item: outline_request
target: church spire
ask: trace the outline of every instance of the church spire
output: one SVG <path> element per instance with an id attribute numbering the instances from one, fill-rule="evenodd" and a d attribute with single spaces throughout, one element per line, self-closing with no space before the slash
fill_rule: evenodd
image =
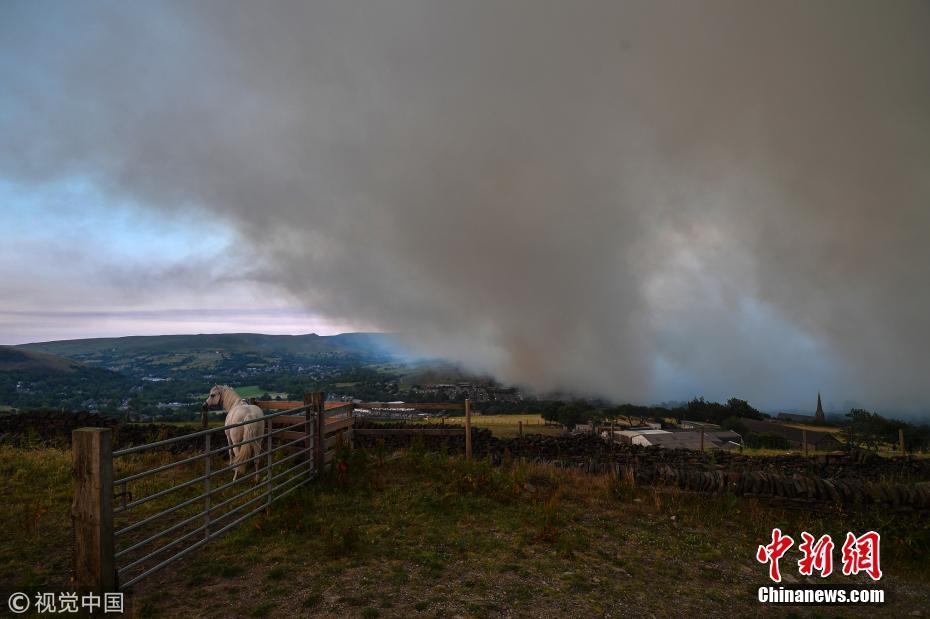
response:
<path id="1" fill-rule="evenodd" d="M 815 423 L 821 424 L 825 423 L 825 415 L 822 407 L 821 398 L 820 392 L 818 392 L 817 401 L 817 406 L 815 416 Z"/>

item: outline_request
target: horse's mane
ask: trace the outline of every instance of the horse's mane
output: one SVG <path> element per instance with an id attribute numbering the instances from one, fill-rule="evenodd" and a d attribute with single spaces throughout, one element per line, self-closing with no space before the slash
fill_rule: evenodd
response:
<path id="1" fill-rule="evenodd" d="M 226 401 L 230 393 L 230 392 L 240 400 L 244 402 L 245 400 L 236 392 L 234 388 L 228 385 L 215 385 L 215 388 L 218 389 L 221 395 L 221 401 L 224 407 L 226 405 Z"/>

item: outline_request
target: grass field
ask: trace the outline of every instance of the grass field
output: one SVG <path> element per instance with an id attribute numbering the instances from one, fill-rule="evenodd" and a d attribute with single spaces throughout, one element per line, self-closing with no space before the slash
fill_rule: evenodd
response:
<path id="1" fill-rule="evenodd" d="M 409 453 L 397 459 L 374 459 L 356 451 L 345 474 L 314 483 L 274 507 L 270 516 L 257 516 L 229 536 L 143 582 L 131 597 L 133 617 L 319 616 L 334 617 L 637 616 L 676 617 L 688 615 L 721 616 L 903 616 L 930 608 L 930 532 L 919 518 L 902 515 L 825 514 L 767 507 L 753 500 L 685 494 L 631 486 L 616 478 L 521 464 L 500 468 L 422 453 Z M 877 528 L 882 534 L 883 587 L 888 593 L 889 602 L 882 607 L 759 608 L 754 589 L 766 583 L 765 567 L 754 561 L 756 545 L 768 542 L 775 525 L 797 537 L 802 530 L 842 537 L 846 530 Z M 22 450 L 3 447 L 0 451 L 0 471 L 5 477 L 6 501 L 0 502 L 0 525 L 16 534 L 0 537 L 0 589 L 31 590 L 67 585 L 69 531 L 69 453 L 62 450 Z M 787 580 L 818 581 L 797 576 L 796 556 L 781 562 Z M 869 585 L 864 579 L 833 574 L 826 582 Z"/>
<path id="2" fill-rule="evenodd" d="M 559 434 L 564 431 L 561 426 L 547 425 L 539 414 L 515 414 L 511 415 L 472 415 L 472 426 L 490 429 L 494 436 L 501 438 L 512 438 L 519 435 L 519 422 L 523 421 L 523 434 L 543 434 L 552 435 Z M 444 423 L 464 425 L 464 417 L 446 417 Z M 423 423 L 436 423 L 436 420 L 429 420 Z"/>
<path id="3" fill-rule="evenodd" d="M 799 448 L 797 449 L 784 449 L 762 448 L 753 448 L 745 447 L 739 452 L 743 455 L 763 457 L 788 455 L 791 454 L 803 454 L 803 450 Z M 822 455 L 832 453 L 834 453 L 829 451 L 817 451 L 809 448 L 808 455 L 811 456 Z"/>
<path id="4" fill-rule="evenodd" d="M 288 394 L 283 392 L 279 392 L 269 391 L 257 385 L 251 385 L 249 386 L 237 387 L 236 391 L 240 397 L 245 398 L 259 397 L 267 393 L 272 398 L 286 398 Z M 206 398 L 206 394 L 204 394 L 204 398 Z"/>
<path id="5" fill-rule="evenodd" d="M 244 398 L 257 397 L 262 395 L 266 392 L 260 386 L 256 385 L 236 387 L 236 391 L 240 397 Z"/>
<path id="6" fill-rule="evenodd" d="M 832 433 L 838 433 L 842 431 L 842 428 L 835 426 L 821 426 L 810 424 L 811 425 L 806 424 L 786 422 L 779 422 L 779 425 L 793 428 L 802 429 L 810 431 Z"/>
<path id="7" fill-rule="evenodd" d="M 845 444 L 846 443 L 845 428 L 833 426 L 823 426 L 809 425 L 794 423 L 780 423 L 784 426 L 812 431 L 832 433 L 837 435 L 836 438 Z M 897 448 L 897 444 L 884 443 L 878 446 L 874 453 L 883 457 L 898 457 L 900 453 Z M 777 455 L 785 453 L 801 453 L 802 449 L 786 450 L 754 449 L 744 452 L 753 455 Z M 923 453 L 919 452 L 910 454 L 912 457 L 923 458 L 930 458 L 930 453 Z M 810 451 L 811 454 L 822 453 Z"/>
<path id="8" fill-rule="evenodd" d="M 0 502 L 0 525 L 18 529 L 19 536 L 0 537 L 0 591 L 34 589 L 44 586 L 65 587 L 68 570 L 68 556 L 62 557 L 61 549 L 69 547 L 70 519 L 68 515 L 71 486 L 71 455 L 69 450 L 49 448 L 26 449 L 0 445 L 0 472 L 8 482 L 4 488 L 9 500 Z M 149 528 L 128 532 L 118 540 L 123 549 L 183 519 L 198 515 L 204 503 L 196 500 L 204 488 L 199 482 L 137 506 L 130 512 L 114 515 L 114 528 L 118 529 L 190 499 L 195 501 L 171 516 L 157 519 Z M 203 473 L 203 459 L 188 463 L 135 481 L 127 488 L 136 500 L 176 486 Z M 155 451 L 127 455 L 114 460 L 114 480 L 145 471 L 188 457 L 164 451 Z M 214 478 L 214 505 L 245 491 L 245 496 L 232 504 L 241 504 L 263 488 L 249 483 L 223 489 L 218 487 L 232 478 L 230 472 Z M 228 465 L 226 453 L 212 456 L 212 470 L 218 471 Z M 131 553 L 123 561 L 130 561 L 141 554 Z M 227 510 L 222 508 L 215 513 L 215 518 Z M 277 453 L 273 459 L 280 459 L 285 454 Z M 175 537 L 188 530 L 182 527 Z M 146 553 L 158 546 L 147 546 Z"/>

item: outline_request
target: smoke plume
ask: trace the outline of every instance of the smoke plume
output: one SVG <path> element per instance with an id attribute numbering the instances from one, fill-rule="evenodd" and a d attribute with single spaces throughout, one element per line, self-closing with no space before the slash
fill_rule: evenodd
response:
<path id="1" fill-rule="evenodd" d="M 930 405 L 930 88 L 930 5 L 926 2 L 548 2 L 536 0 L 332 2 L 5 3 L 0 29 L 0 177 L 35 186 L 66 178 L 84 178 L 109 195 L 131 199 L 167 213 L 199 208 L 242 234 L 238 248 L 266 280 L 297 296 L 314 312 L 403 334 L 416 347 L 526 385 L 632 400 L 703 394 L 780 403 L 807 403 L 817 388 L 879 406 L 913 408 Z"/>

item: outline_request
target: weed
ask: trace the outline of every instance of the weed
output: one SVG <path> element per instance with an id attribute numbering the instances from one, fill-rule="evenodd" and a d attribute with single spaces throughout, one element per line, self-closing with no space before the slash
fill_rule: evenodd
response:
<path id="1" fill-rule="evenodd" d="M 361 606 L 369 601 L 368 596 L 358 595 L 343 595 L 337 600 L 341 603 L 351 606 Z"/>
<path id="2" fill-rule="evenodd" d="M 207 582 L 207 577 L 203 574 L 196 574 L 187 579 L 187 585 L 192 588 L 201 586 Z"/>
<path id="3" fill-rule="evenodd" d="M 158 606 L 161 601 L 169 595 L 164 591 L 157 591 L 155 593 L 142 597 L 138 603 L 137 610 L 138 616 L 144 618 L 153 617 L 158 614 Z"/>
<path id="4" fill-rule="evenodd" d="M 239 576 L 245 573 L 245 569 L 241 566 L 233 564 L 228 564 L 220 567 L 218 573 L 220 577 L 225 578 L 231 578 Z"/>
<path id="5" fill-rule="evenodd" d="M 358 551 L 362 543 L 362 538 L 361 533 L 357 525 L 352 522 L 341 522 L 325 527 L 320 536 L 324 539 L 326 556 L 336 558 L 350 556 Z"/>
<path id="6" fill-rule="evenodd" d="M 276 608 L 276 604 L 273 602 L 263 602 L 251 610 L 250 615 L 254 617 L 265 617 L 271 614 L 272 611 Z"/>
<path id="7" fill-rule="evenodd" d="M 310 594 L 305 597 L 301 604 L 303 608 L 313 608 L 318 607 L 322 603 L 323 599 L 322 593 L 315 592 Z"/>
<path id="8" fill-rule="evenodd" d="M 633 470 L 631 467 L 625 467 L 620 474 L 611 478 L 609 484 L 609 489 L 610 495 L 619 500 L 625 502 L 630 502 L 638 496 L 638 491 L 635 481 Z"/>

